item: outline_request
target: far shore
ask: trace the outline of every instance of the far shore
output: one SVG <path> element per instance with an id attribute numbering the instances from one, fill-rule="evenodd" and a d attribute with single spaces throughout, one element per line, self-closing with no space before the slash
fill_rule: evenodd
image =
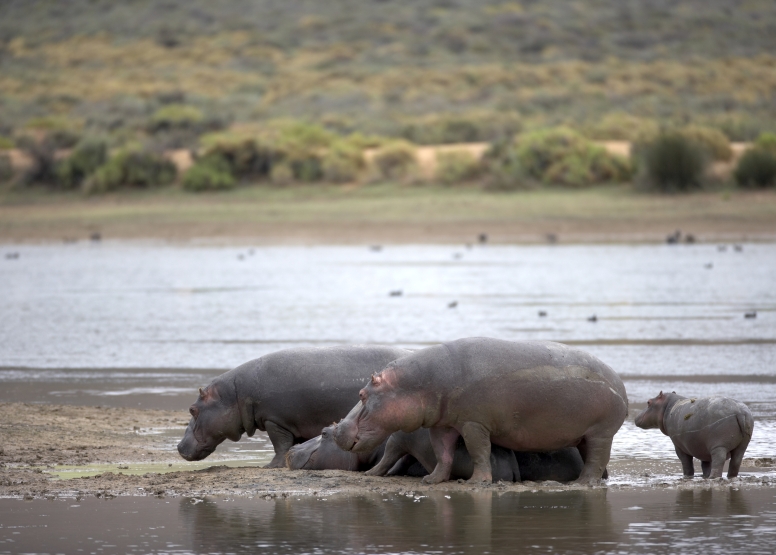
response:
<path id="1" fill-rule="evenodd" d="M 509 192 L 485 191 L 478 187 L 375 185 L 351 186 L 309 185 L 281 188 L 258 184 L 223 193 L 191 194 L 174 187 L 155 190 L 131 191 L 88 197 L 76 192 L 62 193 L 33 190 L 0 190 L 0 244 L 68 242 L 94 240 L 153 240 L 223 244 L 288 245 L 345 244 L 464 244 L 478 242 L 482 233 L 491 244 L 602 243 L 659 243 L 679 229 L 681 242 L 776 242 L 776 190 L 745 191 L 733 189 L 673 195 L 642 193 L 630 185 L 598 187 L 583 190 L 539 189 Z"/>

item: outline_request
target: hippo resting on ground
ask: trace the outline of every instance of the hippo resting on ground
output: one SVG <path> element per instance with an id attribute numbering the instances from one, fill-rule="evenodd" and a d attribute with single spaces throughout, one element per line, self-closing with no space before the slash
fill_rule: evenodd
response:
<path id="1" fill-rule="evenodd" d="M 609 459 L 612 440 L 627 415 L 627 396 L 621 380 L 611 368 L 587 353 L 558 343 L 534 341 L 514 342 L 485 338 L 467 338 L 427 348 L 395 361 L 373 377 L 368 385 L 359 392 L 361 402 L 338 425 L 335 439 L 341 448 L 365 453 L 374 449 L 392 433 L 398 431 L 411 432 L 421 427 L 430 428 L 430 438 L 437 461 L 434 471 L 423 480 L 427 483 L 438 483 L 450 479 L 457 439 L 462 436 L 473 463 L 472 482 L 492 481 L 490 458 L 491 443 L 517 451 L 545 452 L 573 446 L 579 449 L 585 466 L 576 482 L 590 483 L 601 479 Z"/>
<path id="2" fill-rule="evenodd" d="M 700 459 L 704 478 L 721 478 L 725 461 L 730 459 L 727 477 L 732 478 L 738 475 L 739 469 L 752 435 L 754 423 L 751 413 L 746 405 L 733 399 L 722 397 L 696 398 L 689 399 L 674 393 L 665 394 L 661 391 L 657 397 L 648 400 L 646 409 L 634 419 L 636 426 L 644 429 L 657 428 L 671 439 L 682 465 L 684 477 L 692 477 L 694 473 L 693 457 Z"/>
<path id="3" fill-rule="evenodd" d="M 248 362 L 215 378 L 206 388 L 200 388 L 199 398 L 189 409 L 192 416 L 183 438 L 178 445 L 178 451 L 184 459 L 191 461 L 205 459 L 225 438 L 237 442 L 244 432 L 250 437 L 258 430 L 267 432 L 275 450 L 275 456 L 267 467 L 283 467 L 286 452 L 292 445 L 319 435 L 323 427 L 339 419 L 351 409 L 359 391 L 372 373 L 378 371 L 393 359 L 408 355 L 410 351 L 394 347 L 357 345 L 320 348 L 299 348 L 282 350 Z"/>
<path id="4" fill-rule="evenodd" d="M 359 453 L 344 451 L 337 446 L 334 440 L 336 424 L 323 429 L 321 435 L 304 443 L 293 446 L 286 455 L 286 462 L 289 469 L 367 471 L 366 475 L 389 476 L 402 475 L 425 476 L 436 467 L 436 458 L 433 452 L 428 429 L 422 428 L 411 433 L 395 432 L 373 452 Z M 579 476 L 583 467 L 583 462 L 577 449 L 573 447 L 547 453 L 530 453 L 516 452 L 497 446 L 492 446 L 490 456 L 493 481 L 537 481 L 552 480 L 562 482 L 574 480 Z M 456 446 L 451 473 L 451 479 L 470 478 L 473 471 L 472 461 L 463 443 L 459 440 Z"/>

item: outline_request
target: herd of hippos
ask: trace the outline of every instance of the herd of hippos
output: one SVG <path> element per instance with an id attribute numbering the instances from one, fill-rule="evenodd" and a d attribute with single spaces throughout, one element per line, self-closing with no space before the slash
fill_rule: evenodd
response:
<path id="1" fill-rule="evenodd" d="M 198 400 L 190 407 L 191 419 L 177 450 L 188 461 L 203 460 L 225 439 L 235 441 L 258 430 L 266 431 L 276 453 L 269 468 L 363 470 L 374 476 L 395 475 L 423 476 L 423 483 L 434 484 L 453 479 L 466 479 L 472 482 L 546 480 L 592 484 L 608 477 L 607 470 L 613 438 L 628 414 L 628 399 L 622 380 L 609 366 L 582 350 L 549 341 L 514 342 L 488 338 L 465 338 L 415 351 L 383 346 L 353 346 L 285 349 L 248 362 L 215 378 L 207 387 L 200 388 Z M 693 458 L 700 459 L 705 478 L 721 478 L 726 460 L 730 459 L 728 478 L 736 477 L 753 431 L 753 418 L 745 404 L 725 397 L 691 398 L 661 392 L 634 421 L 639 428 L 658 428 L 672 439 L 686 477 L 694 475 Z"/>

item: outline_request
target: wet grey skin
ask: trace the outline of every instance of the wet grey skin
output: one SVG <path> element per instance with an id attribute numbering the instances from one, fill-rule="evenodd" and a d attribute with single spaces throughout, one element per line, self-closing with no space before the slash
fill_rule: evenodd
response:
<path id="1" fill-rule="evenodd" d="M 342 450 L 334 440 L 336 425 L 323 428 L 321 435 L 291 448 L 286 455 L 286 462 L 289 469 L 366 471 L 366 475 L 385 476 L 408 475 L 425 476 L 436 467 L 436 459 L 431 444 L 429 430 L 422 428 L 411 433 L 397 432 L 393 434 L 375 450 L 367 453 L 356 453 Z M 494 482 L 501 481 L 518 482 L 522 480 L 539 481 L 551 480 L 565 482 L 577 479 L 584 465 L 577 448 L 568 448 L 548 453 L 519 453 L 497 446 L 492 446 L 490 458 Z M 473 463 L 463 443 L 460 439 L 456 446 L 450 479 L 469 479 L 473 472 Z M 420 463 L 420 468 L 409 471 L 414 461 Z"/>
<path id="2" fill-rule="evenodd" d="M 609 460 L 613 436 L 620 428 L 627 414 L 628 407 L 626 391 L 619 376 L 605 364 L 588 353 L 559 343 L 538 341 L 512 342 L 488 338 L 467 338 L 424 349 L 390 363 L 359 392 L 361 402 L 338 424 L 335 439 L 341 448 L 358 452 L 372 450 L 395 431 L 412 432 L 422 427 L 430 429 L 430 439 L 437 464 L 424 482 L 437 483 L 450 479 L 457 440 L 462 436 L 473 465 L 472 482 L 492 481 L 491 444 L 516 451 L 549 452 L 568 447 L 577 447 L 584 463 L 576 483 L 594 483 L 602 478 Z"/>
<path id="3" fill-rule="evenodd" d="M 643 429 L 657 428 L 672 439 L 677 455 L 681 462 L 684 477 L 694 477 L 694 458 L 700 459 L 703 478 L 722 478 L 725 461 L 730 458 L 727 478 L 737 477 L 745 453 L 752 436 L 754 424 L 752 415 L 747 406 L 736 400 L 724 397 L 687 398 L 673 392 L 665 394 L 661 391 L 657 397 L 648 400 L 646 409 L 635 418 L 635 425 Z"/>
<path id="4" fill-rule="evenodd" d="M 293 445 L 318 436 L 324 427 L 338 420 L 347 413 L 371 374 L 379 370 L 392 360 L 407 355 L 410 351 L 394 347 L 355 345 L 320 348 L 298 348 L 282 350 L 248 362 L 215 378 L 207 387 L 200 388 L 199 397 L 189 410 L 192 416 L 183 438 L 178 445 L 178 452 L 185 459 L 191 461 L 202 460 L 211 454 L 221 442 L 227 439 L 238 441 L 244 432 L 252 437 L 256 430 L 266 431 L 276 454 L 267 467 L 274 468 L 284 466 L 286 452 Z"/>

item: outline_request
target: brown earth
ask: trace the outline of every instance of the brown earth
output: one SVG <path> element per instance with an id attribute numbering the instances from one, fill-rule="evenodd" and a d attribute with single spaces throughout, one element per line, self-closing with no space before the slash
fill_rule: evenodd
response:
<path id="1" fill-rule="evenodd" d="M 0 497 L 44 498 L 93 496 L 109 498 L 121 495 L 194 496 L 205 495 L 263 497 L 365 492 L 452 491 L 492 488 L 501 491 L 520 491 L 542 489 L 571 489 L 581 487 L 550 482 L 501 483 L 490 485 L 472 485 L 459 480 L 431 486 L 422 484 L 419 478 L 401 477 L 370 477 L 358 472 L 264 469 L 253 466 L 228 466 L 217 460 L 211 465 L 198 465 L 196 470 L 189 470 L 195 464 L 182 461 L 166 439 L 141 432 L 152 428 L 178 426 L 182 435 L 188 415 L 184 412 L 119 408 L 0 403 Z M 746 459 L 740 477 L 731 482 L 696 480 L 680 483 L 681 488 L 738 487 L 776 487 L 776 479 L 757 475 L 762 462 Z M 102 467 L 101 474 L 69 479 L 59 479 L 53 473 L 65 466 L 86 467 L 94 465 Z M 633 469 L 635 461 L 611 461 L 609 468 L 611 474 L 642 474 L 649 463 L 639 461 L 638 469 Z M 650 467 L 660 472 L 679 473 L 679 461 Z M 635 486 L 607 486 L 603 481 L 599 487 L 626 488 Z"/>

